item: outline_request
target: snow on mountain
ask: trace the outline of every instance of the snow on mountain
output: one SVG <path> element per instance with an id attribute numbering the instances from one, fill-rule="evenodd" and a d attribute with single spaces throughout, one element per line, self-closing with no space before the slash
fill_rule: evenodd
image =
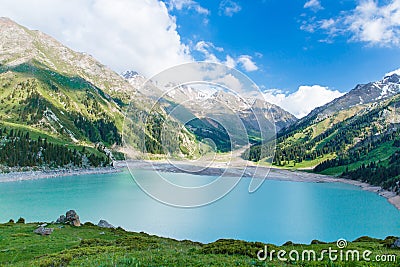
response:
<path id="1" fill-rule="evenodd" d="M 211 85 L 205 84 L 179 85 L 171 83 L 167 84 L 164 88 L 159 88 L 154 84 L 143 76 L 134 71 L 130 70 L 121 74 L 127 81 L 141 93 L 149 97 L 162 96 L 182 105 L 200 118 L 207 115 L 214 113 L 230 115 L 234 113 L 247 114 L 256 106 L 262 105 L 253 99 L 240 96 L 224 91 Z M 278 130 L 288 126 L 298 120 L 293 115 L 277 106 L 263 101 L 264 111 L 268 120 L 274 121 Z"/>
<path id="2" fill-rule="evenodd" d="M 310 112 L 307 116 L 300 120 L 297 124 L 300 124 L 311 119 L 314 120 L 321 120 L 341 110 L 348 109 L 355 106 L 373 103 L 384 100 L 400 93 L 400 75 L 394 72 L 389 74 L 391 75 L 386 75 L 382 80 L 365 84 L 360 84 L 350 91 L 344 95 L 322 106 L 317 108 Z"/>

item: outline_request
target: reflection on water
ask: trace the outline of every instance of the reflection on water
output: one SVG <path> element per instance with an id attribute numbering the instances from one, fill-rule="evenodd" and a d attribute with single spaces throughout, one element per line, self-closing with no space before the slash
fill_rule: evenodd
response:
<path id="1" fill-rule="evenodd" d="M 101 219 L 105 219 L 114 225 L 118 225 L 128 230 L 145 232 L 180 239 L 189 239 L 204 242 L 210 242 L 222 238 L 232 238 L 253 241 L 261 241 L 279 244 L 289 240 L 296 242 L 308 243 L 313 239 L 332 241 L 342 238 L 349 240 L 365 235 L 381 238 L 391 235 L 400 236 L 400 212 L 391 205 L 383 198 L 350 185 L 342 184 L 286 182 L 269 180 L 265 182 L 259 190 L 252 194 L 247 193 L 250 179 L 243 179 L 234 190 L 221 200 L 203 207 L 188 209 L 171 207 L 158 202 L 147 195 L 139 189 L 128 172 L 110 174 L 78 176 L 9 183 L 0 183 L 0 221 L 5 222 L 11 218 L 18 219 L 21 215 L 28 221 L 52 221 L 70 209 L 75 209 L 83 221 L 91 221 L 96 223 Z M 203 185 L 212 181 L 216 177 L 169 173 L 163 173 L 164 177 L 183 186 Z M 150 177 L 155 174 L 151 171 L 140 171 L 139 175 Z"/>

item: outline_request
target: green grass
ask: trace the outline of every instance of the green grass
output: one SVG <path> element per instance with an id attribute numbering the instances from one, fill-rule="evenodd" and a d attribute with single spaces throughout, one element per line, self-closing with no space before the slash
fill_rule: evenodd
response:
<path id="1" fill-rule="evenodd" d="M 34 223 L 26 224 L 6 223 L 8 224 L 0 224 L 0 266 L 397 266 L 400 255 L 400 250 L 390 249 L 386 246 L 394 243 L 395 237 L 384 240 L 373 239 L 364 237 L 356 242 L 351 242 L 346 249 L 356 249 L 363 251 L 367 249 L 373 252 L 371 258 L 376 254 L 395 255 L 398 261 L 394 263 L 360 262 L 337 262 L 331 263 L 326 260 L 322 262 L 315 261 L 283 262 L 279 261 L 275 255 L 272 261 L 259 261 L 256 254 L 259 250 L 264 248 L 266 244 L 258 242 L 249 242 L 233 240 L 219 240 L 208 245 L 190 241 L 181 241 L 153 236 L 143 233 L 127 232 L 120 228 L 114 229 L 105 229 L 90 225 L 85 225 L 81 227 L 73 227 L 66 225 L 48 225 L 56 230 L 49 236 L 42 236 L 32 233 L 38 224 Z M 324 249 L 337 248 L 335 243 L 325 244 L 316 241 L 311 245 L 299 245 L 288 243 L 282 246 L 267 245 L 270 250 L 274 249 L 277 251 L 283 249 L 288 252 L 294 249 L 300 252 L 312 249 L 319 253 Z"/>
<path id="2" fill-rule="evenodd" d="M 290 170 L 302 170 L 312 169 L 317 165 L 322 162 L 328 159 L 331 159 L 335 157 L 335 154 L 327 154 L 322 157 L 319 157 L 314 160 L 311 160 L 303 161 L 300 163 L 296 163 L 293 161 L 289 161 L 289 164 L 283 165 L 285 166 L 272 165 L 272 167 L 281 169 Z M 260 164 L 264 166 L 271 166 L 271 164 L 267 162 L 263 161 L 260 161 Z"/>
<path id="3" fill-rule="evenodd" d="M 20 112 L 26 107 L 22 103 L 27 99 L 29 90 L 39 94 L 42 101 L 46 101 L 46 107 L 52 110 L 59 119 L 62 125 L 73 132 L 77 139 L 82 140 L 86 140 L 73 123 L 74 119 L 71 112 L 77 112 L 85 117 L 93 120 L 104 117 L 113 118 L 119 131 L 122 131 L 123 116 L 119 109 L 116 105 L 106 101 L 105 95 L 101 90 L 93 88 L 88 82 L 81 78 L 72 76 L 66 76 L 50 70 L 41 65 L 37 62 L 32 62 L 29 64 L 22 64 L 9 69 L 4 67 L 0 66 L 0 120 L 29 126 L 30 122 L 29 117 L 25 119 L 19 117 Z M 58 138 L 70 138 L 65 134 L 59 134 Z M 53 131 L 50 128 L 42 129 L 49 133 Z M 58 125 L 53 125 L 59 132 Z M 44 127 L 35 125 L 35 128 Z M 88 107 L 82 102 L 86 101 Z M 10 69 L 12 72 L 5 72 Z"/>
<path id="4" fill-rule="evenodd" d="M 327 154 L 323 156 L 315 159 L 313 160 L 304 161 L 299 163 L 294 164 L 294 161 L 289 162 L 289 165 L 284 166 L 284 168 L 293 169 L 312 169 L 317 165 L 322 162 L 326 160 L 331 159 L 335 157 L 335 154 Z"/>
<path id="5" fill-rule="evenodd" d="M 376 162 L 381 161 L 382 164 L 388 164 L 387 159 L 393 154 L 400 149 L 393 146 L 393 141 L 389 141 L 382 144 L 375 149 L 370 151 L 368 154 L 361 157 L 360 161 L 347 165 L 330 168 L 327 169 L 321 172 L 321 174 L 329 175 L 333 175 L 337 176 L 342 174 L 346 169 L 347 168 L 350 170 L 354 170 L 358 168 L 364 164 L 366 165 L 372 162 Z"/>

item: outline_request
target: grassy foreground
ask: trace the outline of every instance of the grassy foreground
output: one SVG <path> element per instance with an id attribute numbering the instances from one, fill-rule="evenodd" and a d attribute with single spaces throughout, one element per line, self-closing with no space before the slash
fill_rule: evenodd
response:
<path id="1" fill-rule="evenodd" d="M 364 237 L 349 243 L 347 249 L 372 250 L 371 259 L 376 255 L 396 255 L 396 262 L 381 262 L 371 261 L 349 262 L 343 261 L 331 262 L 327 259 L 322 262 L 314 261 L 282 262 L 278 260 L 275 253 L 273 260 L 261 261 L 257 259 L 257 252 L 261 249 L 265 248 L 265 244 L 257 242 L 249 242 L 230 240 L 221 240 L 208 244 L 203 244 L 190 241 L 181 241 L 153 236 L 143 233 L 128 232 L 120 228 L 114 229 L 103 229 L 88 223 L 80 227 L 72 227 L 68 225 L 48 225 L 56 230 L 49 236 L 42 236 L 32 233 L 39 224 L 7 223 L 0 225 L 0 266 L 399 266 L 400 256 L 400 249 L 389 249 L 387 244 L 392 244 L 396 238 L 391 237 L 381 240 Z M 336 243 L 326 244 L 315 241 L 310 245 L 297 245 L 290 242 L 280 247 L 268 244 L 268 251 L 283 249 L 288 252 L 294 249 L 300 252 L 312 249 L 319 252 L 330 247 L 337 249 Z"/>

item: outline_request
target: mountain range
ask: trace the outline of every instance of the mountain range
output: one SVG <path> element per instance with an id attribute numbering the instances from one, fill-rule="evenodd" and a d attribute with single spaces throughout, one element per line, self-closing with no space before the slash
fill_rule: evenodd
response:
<path id="1" fill-rule="evenodd" d="M 0 18 L 0 87 L 1 100 L 0 111 L 0 127 L 4 129 L 5 136 L 8 142 L 13 142 L 16 137 L 8 136 L 10 131 L 30 134 L 30 137 L 45 139 L 52 143 L 78 151 L 84 162 L 90 157 L 100 157 L 99 162 L 107 162 L 116 156 L 121 158 L 122 136 L 125 109 L 130 104 L 133 114 L 147 114 L 147 97 L 142 95 L 122 77 L 97 61 L 89 55 L 73 51 L 49 36 L 38 31 L 32 31 L 6 18 Z M 155 130 L 139 121 L 124 121 L 132 126 L 129 137 L 133 144 L 142 138 L 144 133 L 148 138 L 149 147 L 133 147 L 138 151 L 150 150 L 155 153 L 159 137 Z M 182 140 L 188 140 L 185 144 L 195 147 L 195 141 L 192 135 L 181 126 L 174 126 L 168 130 L 177 137 L 188 136 Z M 12 167 L 21 165 L 14 161 L 9 163 L 7 159 L 0 164 Z M 160 111 L 148 116 L 153 119 L 161 118 L 165 115 Z M 43 162 L 39 152 L 39 155 L 33 155 L 33 162 Z M 30 167 L 35 163 L 26 165 Z"/>
<path id="2" fill-rule="evenodd" d="M 379 81 L 358 85 L 346 94 L 322 106 L 315 109 L 305 117 L 279 132 L 276 142 L 277 148 L 273 158 L 264 158 L 260 151 L 261 145 L 254 145 L 243 156 L 254 161 L 267 161 L 280 168 L 313 170 L 323 174 L 336 175 L 359 180 L 383 187 L 396 192 L 400 192 L 400 148 L 400 75 L 393 73 Z"/>
<path id="3" fill-rule="evenodd" d="M 86 53 L 76 52 L 49 36 L 39 31 L 30 30 L 7 18 L 0 18 L 0 80 L 1 84 L 0 127 L 4 128 L 4 135 L 12 130 L 21 134 L 29 133 L 31 138 L 41 138 L 65 148 L 77 150 L 84 162 L 91 155 L 99 157 L 99 163 L 122 157 L 122 137 L 124 137 L 126 144 L 124 152 L 135 157 L 143 153 L 154 154 L 172 153 L 178 157 L 192 157 L 199 152 L 198 143 L 210 138 L 218 151 L 224 152 L 245 144 L 240 140 L 232 146 L 227 131 L 193 106 L 186 106 L 186 112 L 191 113 L 194 119 L 189 122 L 182 122 L 177 118 L 168 117 L 168 111 L 180 101 L 179 97 L 167 96 L 164 102 L 151 107 L 149 99 L 155 94 L 156 87 L 147 92 L 140 86 L 146 79 L 133 71 L 125 72 L 122 77 Z M 252 118 L 246 118 L 247 110 L 243 108 L 241 103 L 230 96 L 213 94 L 207 97 L 203 103 L 214 109 L 218 108 L 218 101 L 231 99 L 231 106 L 245 121 L 245 126 L 255 140 L 262 129 L 256 126 Z M 297 120 L 294 116 L 274 105 L 263 103 L 268 109 L 268 118 L 275 121 L 278 129 L 286 127 Z M 180 87 L 182 97 L 196 100 L 188 87 Z M 230 122 L 227 112 L 221 110 L 217 119 Z M 42 161 L 39 155 L 31 155 L 35 159 L 30 166 Z M 161 122 L 166 129 L 167 136 L 161 136 L 160 129 Z M 14 160 L 12 164 L 6 160 L 1 165 L 20 166 Z M 8 142 L 12 142 L 16 137 L 8 136 Z M 163 143 L 171 144 L 166 151 Z M 122 136 L 124 125 L 127 130 Z M 85 147 L 85 153 L 79 152 Z M 206 141 L 205 146 L 210 146 Z"/>
<path id="4" fill-rule="evenodd" d="M 46 34 L 28 29 L 6 18 L 0 18 L 0 137 L 0 166 L 2 170 L 12 169 L 45 167 L 92 166 L 106 165 L 116 158 L 152 156 L 163 157 L 168 154 L 178 158 L 192 158 L 209 151 L 225 152 L 251 144 L 250 148 L 243 154 L 244 158 L 281 168 L 313 170 L 320 173 L 337 175 L 369 182 L 399 192 L 400 124 L 400 76 L 394 72 L 379 81 L 358 85 L 344 95 L 312 111 L 305 117 L 299 120 L 281 108 L 262 99 L 234 95 L 223 91 L 201 90 L 195 86 L 170 84 L 170 88 L 160 88 L 149 81 L 150 86 L 142 86 L 148 79 L 134 71 L 127 71 L 119 75 L 86 53 L 75 52 Z M 267 158 L 261 154 L 262 147 L 276 145 L 275 156 Z M 260 139 L 264 132 L 277 132 L 277 138 L 273 137 L 262 145 Z M 263 116 L 271 123 L 258 125 L 254 112 Z M 244 127 L 245 133 L 237 131 L 239 127 Z M 235 118 L 240 118 L 240 126 Z"/>
<path id="5" fill-rule="evenodd" d="M 165 111 L 173 116 L 183 124 L 200 140 L 207 138 L 211 138 L 215 144 L 218 151 L 225 152 L 231 150 L 230 138 L 233 143 L 233 149 L 245 145 L 249 142 L 255 142 L 260 139 L 261 132 L 265 130 L 264 137 L 269 132 L 276 132 L 296 122 L 297 118 L 288 112 L 277 106 L 260 99 L 251 99 L 251 97 L 242 96 L 238 96 L 228 92 L 206 87 L 196 88 L 195 85 L 179 85 L 169 84 L 167 88 L 160 88 L 151 83 L 147 83 L 143 87 L 147 79 L 134 71 L 127 71 L 121 75 L 141 93 L 150 98 L 157 96 L 161 96 L 158 101 L 163 107 Z M 270 124 L 265 123 L 264 127 L 259 126 L 255 113 L 260 112 Z M 236 130 L 241 127 L 242 123 L 246 132 Z"/>

